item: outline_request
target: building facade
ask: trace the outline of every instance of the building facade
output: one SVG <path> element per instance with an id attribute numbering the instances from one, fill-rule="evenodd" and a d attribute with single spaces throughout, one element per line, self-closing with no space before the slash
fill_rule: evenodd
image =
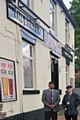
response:
<path id="1" fill-rule="evenodd" d="M 37 120 L 41 119 L 42 120 L 44 119 L 43 108 L 43 103 L 41 102 L 42 92 L 45 89 L 47 89 L 49 81 L 53 81 L 55 84 L 55 88 L 59 90 L 61 98 L 61 100 L 64 94 L 65 94 L 66 86 L 67 85 L 71 84 L 74 88 L 75 86 L 74 71 L 75 71 L 74 66 L 75 68 L 74 59 L 74 47 L 75 49 L 74 40 L 74 30 L 76 26 L 67 9 L 62 1 L 63 0 L 0 0 L 0 11 L 1 15 L 0 20 L 0 119 L 11 120 L 27 120 L 25 119 L 32 120 Z"/>

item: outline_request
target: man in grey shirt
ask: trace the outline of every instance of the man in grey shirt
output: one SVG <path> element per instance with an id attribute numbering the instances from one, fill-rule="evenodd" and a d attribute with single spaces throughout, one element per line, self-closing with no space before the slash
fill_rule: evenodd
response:
<path id="1" fill-rule="evenodd" d="M 57 113 L 59 109 L 59 106 L 60 98 L 58 90 L 54 89 L 54 87 L 55 87 L 53 82 L 49 82 L 48 87 L 49 85 L 49 89 L 43 90 L 42 99 L 43 104 L 44 102 L 44 110 L 45 116 L 45 120 L 50 120 L 50 116 L 52 119 L 53 120 L 57 120 Z"/>

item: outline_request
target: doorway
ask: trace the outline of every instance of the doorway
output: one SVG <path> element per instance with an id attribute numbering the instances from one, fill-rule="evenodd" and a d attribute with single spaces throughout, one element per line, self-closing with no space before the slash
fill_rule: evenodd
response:
<path id="1" fill-rule="evenodd" d="M 52 59 L 51 66 L 51 80 L 55 85 L 55 89 L 59 89 L 59 81 L 58 68 L 58 61 L 54 59 Z"/>

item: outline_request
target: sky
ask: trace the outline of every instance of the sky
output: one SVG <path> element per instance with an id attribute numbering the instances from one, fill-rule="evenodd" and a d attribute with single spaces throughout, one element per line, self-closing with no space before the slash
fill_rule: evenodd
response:
<path id="1" fill-rule="evenodd" d="M 70 6 L 69 2 L 73 0 L 63 0 L 63 1 L 68 9 L 70 8 Z"/>

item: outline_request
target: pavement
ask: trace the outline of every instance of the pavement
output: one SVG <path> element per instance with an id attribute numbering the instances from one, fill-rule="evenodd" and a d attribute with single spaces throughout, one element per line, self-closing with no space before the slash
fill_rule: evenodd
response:
<path id="1" fill-rule="evenodd" d="M 65 120 L 65 117 L 63 116 L 58 116 L 58 120 Z M 80 116 L 78 116 L 78 120 L 80 120 Z"/>
<path id="2" fill-rule="evenodd" d="M 58 116 L 58 120 L 65 120 L 64 113 L 65 112 L 61 111 Z M 80 120 L 80 105 L 78 108 L 78 114 L 79 112 L 78 119 L 79 120 Z"/>

